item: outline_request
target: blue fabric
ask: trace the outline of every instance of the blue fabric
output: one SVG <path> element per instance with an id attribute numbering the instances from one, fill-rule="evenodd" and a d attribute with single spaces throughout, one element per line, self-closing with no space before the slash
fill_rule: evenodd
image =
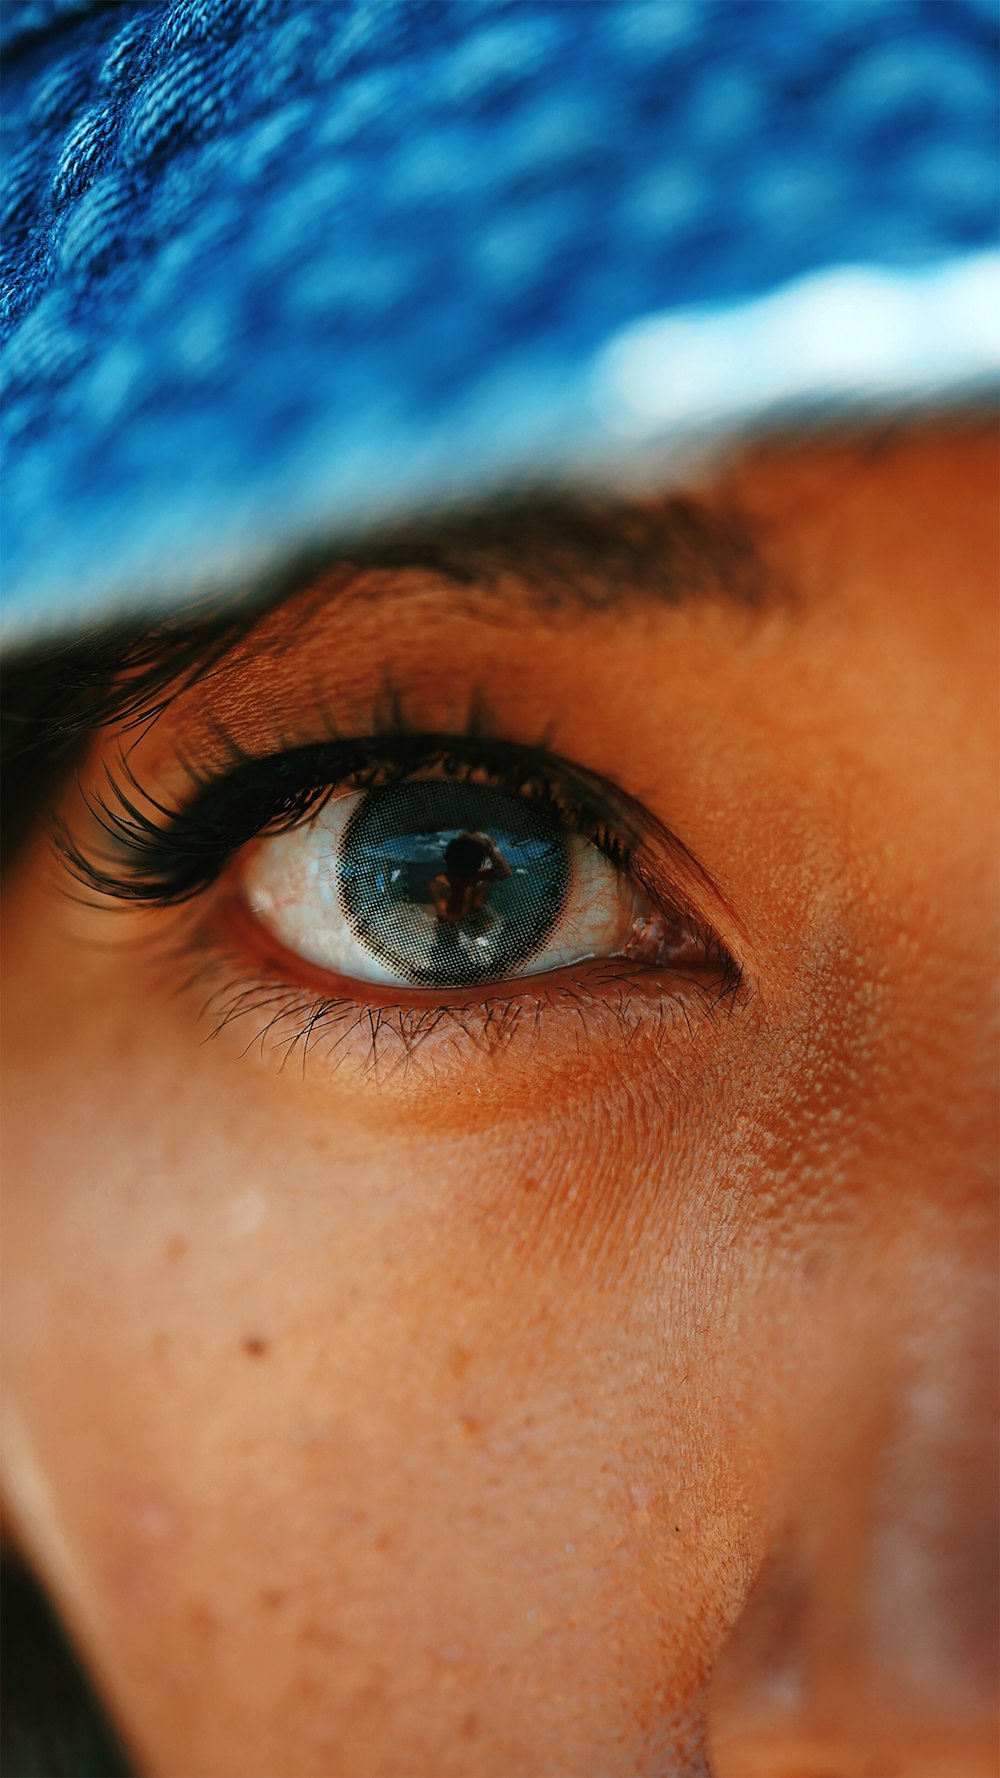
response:
<path id="1" fill-rule="evenodd" d="M 9 0 L 4 12 L 4 615 L 12 635 L 129 601 L 175 600 L 222 580 L 242 584 L 289 545 L 515 477 L 557 470 L 597 442 L 586 393 L 596 353 L 627 324 L 648 313 L 695 304 L 735 306 L 810 270 L 843 263 L 912 268 L 988 246 L 996 238 L 997 19 L 987 0 L 304 0 L 158 0 L 142 5 L 63 0 Z"/>

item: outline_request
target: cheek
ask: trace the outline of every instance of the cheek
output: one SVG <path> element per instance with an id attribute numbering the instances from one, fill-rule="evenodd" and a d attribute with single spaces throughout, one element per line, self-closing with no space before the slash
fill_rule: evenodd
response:
<path id="1" fill-rule="evenodd" d="M 553 1747 L 564 1770 L 604 1769 L 624 1743 L 637 1750 L 696 1739 L 693 1699 L 720 1635 L 735 1561 L 718 1464 L 699 1447 L 702 1394 L 698 1355 L 673 1334 L 659 1289 L 636 1278 L 635 1254 L 649 1242 L 651 1130 L 624 1106 L 561 1126 L 478 1129 L 472 1137 L 378 1129 L 376 1117 L 330 1122 L 293 1075 L 266 1077 L 219 1045 L 203 1048 L 163 1010 L 151 1020 L 140 995 L 83 981 L 77 1000 L 39 1004 L 38 971 L 13 972 L 6 1013 L 17 1021 L 23 1076 L 8 1075 L 6 1381 L 21 1459 L 11 1461 L 11 1499 L 30 1548 L 149 1770 L 398 1771 L 402 1746 L 415 1772 L 543 1770 Z M 679 1294 L 697 1270 L 664 1226 Z"/>
<path id="2" fill-rule="evenodd" d="M 857 1022 L 840 980 L 841 1027 L 770 1014 L 777 1036 L 754 1046 L 737 1019 L 707 1025 L 662 1072 L 658 1091 L 597 1069 L 587 1093 L 554 1093 L 560 1118 L 526 1090 L 469 1096 L 460 1116 L 384 1116 L 379 1095 L 322 1094 L 294 1063 L 281 1074 L 223 1042 L 204 1045 L 192 1013 L 101 953 L 32 944 L 33 922 L 8 918 L 6 1118 L 6 1390 L 16 1435 L 7 1445 L 10 1503 L 19 1529 L 150 1772 L 474 1773 L 559 1770 L 606 1770 L 630 1759 L 698 1771 L 698 1697 L 777 1517 L 794 1499 L 798 1448 L 844 1335 L 836 1316 L 856 1290 L 868 1212 L 846 1173 L 869 1177 L 847 1145 L 864 1143 L 845 1069 L 857 1048 Z M 575 1045 L 551 1063 L 579 1084 Z M 831 1209 L 842 1233 L 831 1260 Z"/>

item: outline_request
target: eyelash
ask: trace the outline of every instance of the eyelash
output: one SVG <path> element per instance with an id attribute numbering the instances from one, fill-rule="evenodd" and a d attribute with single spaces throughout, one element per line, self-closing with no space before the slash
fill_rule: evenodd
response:
<path id="1" fill-rule="evenodd" d="M 534 987 L 530 979 L 517 981 L 517 995 L 489 994 L 475 1003 L 381 1004 L 354 1001 L 342 995 L 322 994 L 271 975 L 248 980 L 243 960 L 220 954 L 212 939 L 201 938 L 205 953 L 189 985 L 212 984 L 201 1005 L 212 1037 L 250 1017 L 255 1023 L 241 1053 L 271 1045 L 282 1052 L 282 1066 L 300 1051 L 303 1064 L 315 1045 L 327 1040 L 333 1057 L 359 1036 L 367 1047 L 367 1067 L 374 1075 L 408 1064 L 423 1046 L 437 1039 L 465 1038 L 479 1054 L 498 1052 L 513 1042 L 522 1027 L 537 1035 L 539 1019 L 550 1011 L 571 1014 L 577 1040 L 597 1038 L 601 1024 L 614 1026 L 626 1047 L 632 1042 L 644 1012 L 634 1002 L 635 972 L 607 963 L 595 983 L 602 990 L 618 988 L 615 999 L 568 981 Z M 735 1005 L 739 981 L 722 986 L 696 985 L 704 1017 Z M 667 1036 L 675 1019 L 691 1028 L 691 1018 L 679 996 L 658 1003 L 656 1041 Z"/>
<path id="2" fill-rule="evenodd" d="M 142 786 L 124 758 L 118 775 L 106 768 L 106 791 L 85 798 L 87 808 L 112 845 L 106 857 L 82 848 L 64 821 L 56 820 L 53 839 L 64 864 L 76 881 L 102 897 L 162 907 L 177 906 L 197 897 L 215 882 L 231 857 L 254 838 L 285 832 L 305 823 L 337 792 L 369 790 L 403 782 L 419 773 L 435 772 L 452 781 L 483 784 L 523 797 L 542 808 L 552 820 L 593 842 L 618 871 L 639 877 L 634 850 L 641 826 L 620 797 L 618 811 L 607 807 L 613 793 L 574 768 L 531 750 L 500 742 L 467 742 L 455 736 L 399 734 L 319 743 L 257 758 L 243 754 L 231 737 L 221 736 L 228 760 L 209 774 L 186 761 L 193 794 L 187 805 L 172 811 Z"/>
<path id="3" fill-rule="evenodd" d="M 124 754 L 116 770 L 106 766 L 104 790 L 84 796 L 85 805 L 109 842 L 102 850 L 83 847 L 63 820 L 54 822 L 54 844 L 71 879 L 102 901 L 176 910 L 195 902 L 221 878 L 229 861 L 253 839 L 290 830 L 310 820 L 337 791 L 365 791 L 429 772 L 527 797 L 558 823 L 591 841 L 618 871 L 633 878 L 664 914 L 684 923 L 712 970 L 690 980 L 704 1011 L 711 1016 L 720 1005 L 736 1005 L 743 971 L 721 940 L 687 905 L 651 890 L 637 857 L 650 823 L 639 805 L 605 782 L 553 756 L 543 747 L 524 747 L 469 731 L 465 736 L 407 733 L 395 708 L 396 731 L 352 739 L 339 737 L 254 758 L 224 731 L 216 735 L 222 752 L 209 769 L 184 759 L 190 794 L 186 803 L 172 809 L 142 786 Z M 629 1042 L 630 992 L 644 966 L 606 963 L 594 987 L 620 989 L 617 1001 L 567 981 L 531 987 L 517 982 L 517 1000 L 492 991 L 474 1003 L 386 1004 L 378 994 L 357 1001 L 278 976 L 269 958 L 266 973 L 252 980 L 244 958 L 219 941 L 217 923 L 202 921 L 184 940 L 185 955 L 197 964 L 190 983 L 214 983 L 202 1013 L 212 1018 L 212 1035 L 247 1016 L 266 1014 L 245 1047 L 283 1039 L 286 1058 L 301 1047 L 303 1058 L 318 1037 L 330 1035 L 334 1051 L 354 1031 L 370 1042 L 370 1064 L 376 1069 L 387 1046 L 406 1062 L 427 1039 L 444 1030 L 498 1046 L 512 1037 L 526 1009 L 537 1018 L 544 1007 L 569 1008 L 585 1028 L 597 1008 L 617 1022 Z M 673 997 L 678 1013 L 688 1019 L 678 996 Z"/>

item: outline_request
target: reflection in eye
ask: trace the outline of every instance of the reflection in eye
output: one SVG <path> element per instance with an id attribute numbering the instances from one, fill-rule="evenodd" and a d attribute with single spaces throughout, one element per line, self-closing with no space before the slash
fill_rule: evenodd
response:
<path id="1" fill-rule="evenodd" d="M 329 800 L 307 825 L 263 839 L 255 846 L 241 874 L 243 894 L 254 914 L 287 949 L 333 973 L 372 982 L 434 987 L 463 986 L 555 970 L 589 958 L 648 954 L 651 931 L 662 926 L 635 885 L 587 839 L 555 824 L 546 809 L 492 787 L 443 780 L 419 779 Z"/>

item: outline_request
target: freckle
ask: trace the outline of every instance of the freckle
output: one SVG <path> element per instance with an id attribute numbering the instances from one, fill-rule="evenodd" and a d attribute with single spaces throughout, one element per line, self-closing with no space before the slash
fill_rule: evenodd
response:
<path id="1" fill-rule="evenodd" d="M 538 1183 L 537 1179 L 530 1177 L 525 1177 L 520 1182 L 522 1191 L 526 1194 L 530 1194 L 536 1191 L 538 1187 Z"/>
<path id="2" fill-rule="evenodd" d="M 456 1345 L 451 1349 L 448 1362 L 451 1373 L 457 1378 L 463 1377 L 468 1367 L 471 1355 L 469 1351 L 461 1346 Z"/>
<path id="3" fill-rule="evenodd" d="M 462 1739 L 472 1740 L 477 1738 L 479 1733 L 479 1720 L 475 1712 L 469 1712 L 463 1717 L 459 1726 L 459 1732 Z"/>
<path id="4" fill-rule="evenodd" d="M 474 1416 L 466 1414 L 461 1414 L 458 1420 L 458 1424 L 464 1436 L 471 1439 L 476 1437 L 483 1429 L 481 1421 Z"/>
<path id="5" fill-rule="evenodd" d="M 189 1246 L 187 1240 L 180 1236 L 173 1236 L 165 1248 L 165 1257 L 168 1262 L 177 1262 L 187 1254 Z"/>
<path id="6" fill-rule="evenodd" d="M 391 1535 L 387 1532 L 382 1532 L 375 1538 L 374 1548 L 381 1553 L 385 1553 L 391 1550 L 393 1546 L 393 1541 Z"/>
<path id="7" fill-rule="evenodd" d="M 259 1595 L 259 1601 L 262 1609 L 269 1612 L 280 1608 L 286 1600 L 286 1594 L 284 1590 L 275 1588 L 264 1588 Z"/>
<path id="8" fill-rule="evenodd" d="M 269 1341 L 258 1335 L 250 1335 L 245 1337 L 242 1343 L 242 1348 L 247 1357 L 258 1358 L 265 1356 L 269 1349 Z"/>

